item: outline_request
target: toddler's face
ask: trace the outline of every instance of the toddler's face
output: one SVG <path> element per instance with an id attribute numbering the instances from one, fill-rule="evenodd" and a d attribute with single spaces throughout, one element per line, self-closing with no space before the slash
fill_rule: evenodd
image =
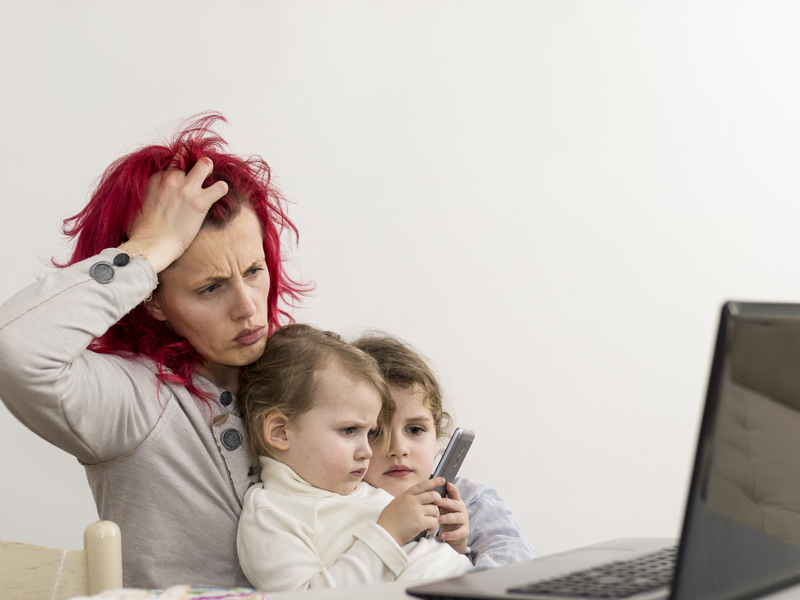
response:
<path id="1" fill-rule="evenodd" d="M 370 463 L 365 480 L 372 485 L 384 489 L 396 497 L 413 485 L 430 478 L 434 465 L 437 438 L 432 413 L 424 404 L 424 393 L 419 387 L 404 388 L 390 386 L 391 395 L 398 408 L 391 423 L 391 443 L 385 456 L 374 456 Z"/>
<path id="2" fill-rule="evenodd" d="M 367 382 L 355 379 L 337 364 L 332 363 L 321 372 L 313 408 L 285 426 L 290 446 L 280 459 L 301 477 L 316 487 L 344 495 L 352 493 L 364 477 L 372 455 L 369 432 L 377 428 L 377 421 L 382 405 L 379 393 Z"/>

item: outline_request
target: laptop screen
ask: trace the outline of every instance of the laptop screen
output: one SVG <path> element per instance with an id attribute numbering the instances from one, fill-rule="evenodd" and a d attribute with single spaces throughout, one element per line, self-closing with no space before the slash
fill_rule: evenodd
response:
<path id="1" fill-rule="evenodd" d="M 800 578 L 800 306 L 741 303 L 728 303 L 723 308 L 687 508 L 672 596 L 676 600 L 725 600 L 755 596 Z"/>

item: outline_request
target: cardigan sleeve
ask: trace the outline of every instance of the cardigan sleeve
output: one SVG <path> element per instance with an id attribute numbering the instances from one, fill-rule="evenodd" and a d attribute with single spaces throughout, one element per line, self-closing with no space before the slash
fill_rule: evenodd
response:
<path id="1" fill-rule="evenodd" d="M 116 458 L 136 448 L 153 428 L 161 413 L 169 392 L 157 397 L 158 384 L 151 364 L 139 358 L 97 354 L 87 349 L 89 344 L 140 303 L 157 286 L 157 278 L 151 264 L 145 258 L 128 258 L 117 249 L 107 249 L 97 256 L 55 271 L 13 296 L 0 307 L 0 397 L 11 413 L 35 433 L 87 463 L 96 463 Z"/>

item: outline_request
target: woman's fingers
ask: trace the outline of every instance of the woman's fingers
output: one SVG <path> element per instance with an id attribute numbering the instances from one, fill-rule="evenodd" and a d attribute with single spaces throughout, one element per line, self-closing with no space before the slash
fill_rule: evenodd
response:
<path id="1" fill-rule="evenodd" d="M 201 187 L 213 170 L 213 162 L 204 156 L 187 173 L 172 167 L 151 177 L 141 213 L 135 218 L 128 231 L 129 240 L 136 243 L 158 272 L 178 258 L 192 242 L 200 229 L 210 207 L 228 192 L 228 185 L 222 180 L 206 188 Z"/>
<path id="2" fill-rule="evenodd" d="M 213 171 L 213 162 L 208 157 L 201 157 L 190 170 L 186 174 L 186 184 L 192 187 L 202 188 L 202 185 L 205 180 Z"/>
<path id="3" fill-rule="evenodd" d="M 201 157 L 185 176 L 184 184 L 186 189 L 186 193 L 190 194 L 195 197 L 199 205 L 198 209 L 205 212 L 218 200 L 225 196 L 228 190 L 228 186 L 226 182 L 222 181 L 218 181 L 207 188 L 202 188 L 203 184 L 207 178 L 213 171 L 213 162 L 208 157 Z"/>
<path id="4" fill-rule="evenodd" d="M 207 204 L 206 211 L 217 201 L 226 195 L 228 191 L 228 186 L 226 182 L 222 181 L 218 181 L 207 188 L 203 188 L 203 195 L 205 203 Z"/>
<path id="5" fill-rule="evenodd" d="M 179 150 L 175 154 L 170 164 L 169 169 L 173 169 L 180 170 L 181 159 L 186 158 L 187 151 L 185 146 L 181 146 Z"/>

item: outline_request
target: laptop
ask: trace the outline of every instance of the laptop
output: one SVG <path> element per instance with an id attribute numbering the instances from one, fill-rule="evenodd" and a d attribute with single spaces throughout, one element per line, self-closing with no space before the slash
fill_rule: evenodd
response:
<path id="1" fill-rule="evenodd" d="M 556 600 L 560 598 L 624 598 L 632 600 L 738 600 L 759 596 L 800 581 L 800 305 L 730 302 L 723 305 L 680 540 L 628 538 L 595 545 L 406 589 L 409 594 L 426 599 Z M 626 571 L 631 563 L 641 563 L 632 575 Z M 639 584 L 654 578 L 650 589 Z"/>

